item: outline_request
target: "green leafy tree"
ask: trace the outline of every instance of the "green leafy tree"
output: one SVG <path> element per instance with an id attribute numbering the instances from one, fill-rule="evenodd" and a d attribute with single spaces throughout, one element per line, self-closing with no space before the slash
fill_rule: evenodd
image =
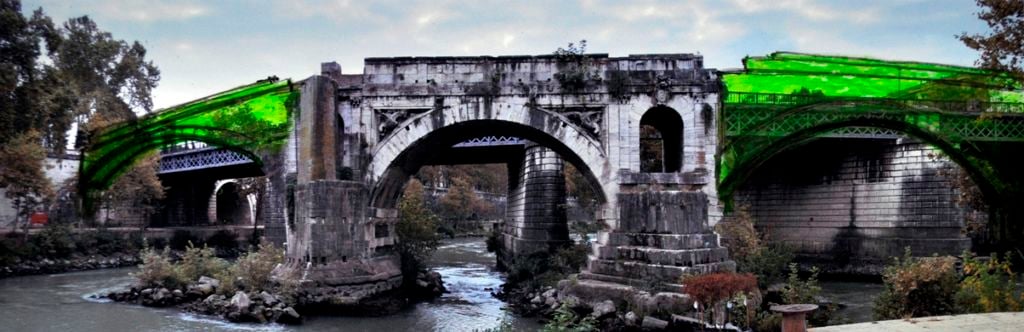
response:
<path id="1" fill-rule="evenodd" d="M 52 82 L 45 78 L 46 72 L 41 70 L 38 61 L 45 23 L 40 12 L 30 18 L 22 15 L 22 2 L 15 0 L 0 0 L 0 39 L 0 145 L 29 130 L 36 130 L 48 139 L 54 137 L 62 137 L 68 128 L 58 121 L 66 118 L 41 107 L 41 101 L 47 99 L 45 92 Z"/>
<path id="2" fill-rule="evenodd" d="M 397 241 L 396 248 L 400 254 L 403 273 L 408 281 L 414 279 L 418 270 L 425 267 L 425 263 L 436 249 L 439 244 L 440 240 L 437 234 L 438 218 L 426 207 L 424 199 L 424 188 L 418 180 L 412 179 L 406 187 L 399 205 L 399 220 L 396 225 Z"/>
<path id="3" fill-rule="evenodd" d="M 1024 2 L 1017 0 L 975 0 L 981 11 L 977 13 L 978 18 L 986 22 L 991 31 L 987 35 L 962 33 L 958 37 L 966 46 L 981 52 L 978 64 L 982 67 L 1013 72 L 1020 78 L 1024 78 Z"/>

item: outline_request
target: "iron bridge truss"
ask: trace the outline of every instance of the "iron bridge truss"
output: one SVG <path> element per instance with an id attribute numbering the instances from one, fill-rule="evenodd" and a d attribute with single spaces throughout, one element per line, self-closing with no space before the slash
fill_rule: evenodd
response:
<path id="1" fill-rule="evenodd" d="M 166 174 L 221 167 L 248 164 L 255 162 L 243 154 L 228 149 L 215 147 L 202 147 L 202 148 L 171 152 L 162 153 L 159 165 L 158 174 Z"/>
<path id="2" fill-rule="evenodd" d="M 191 171 L 228 166 L 241 165 L 254 163 L 255 162 L 243 154 L 227 149 L 209 146 L 199 146 L 201 147 L 161 153 L 158 174 L 166 174 Z M 519 137 L 507 136 L 486 136 L 471 139 L 457 144 L 453 148 L 485 147 L 492 146 L 512 146 L 525 144 L 525 140 Z"/>
<path id="3" fill-rule="evenodd" d="M 783 137 L 802 130 L 825 124 L 858 119 L 872 119 L 901 122 L 916 122 L 931 131 L 940 132 L 961 140 L 978 141 L 1024 141 L 1024 103 L 995 103 L 972 101 L 941 101 L 876 98 L 837 98 L 783 94 L 734 92 L 727 95 L 724 101 L 728 108 L 723 117 L 727 137 L 747 136 Z M 841 128 L 820 135 L 820 137 L 866 138 L 898 138 L 904 135 L 894 130 L 885 128 L 852 126 Z M 801 108 L 814 108 L 797 112 L 792 111 Z"/>

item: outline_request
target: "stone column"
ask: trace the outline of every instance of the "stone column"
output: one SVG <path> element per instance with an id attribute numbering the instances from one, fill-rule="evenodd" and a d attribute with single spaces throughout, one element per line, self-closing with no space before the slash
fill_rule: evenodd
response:
<path id="1" fill-rule="evenodd" d="M 286 263 L 274 273 L 279 277 L 300 279 L 308 304 L 318 303 L 328 305 L 357 305 L 364 299 L 400 286 L 402 279 L 398 257 L 390 253 L 378 254 L 370 250 L 367 236 L 373 234 L 366 214 L 369 204 L 369 190 L 363 182 L 338 180 L 335 169 L 337 158 L 335 120 L 336 83 L 325 76 L 315 76 L 306 80 L 302 90 L 298 126 L 297 145 L 298 149 L 296 182 L 294 192 L 294 220 L 288 222 Z"/>
<path id="2" fill-rule="evenodd" d="M 503 231 L 503 238 L 502 259 L 508 261 L 517 256 L 542 251 L 546 252 L 570 244 L 565 207 L 566 197 L 563 160 L 553 150 L 537 145 L 526 147 L 524 160 L 519 168 L 518 180 L 508 196 L 507 215 Z"/>

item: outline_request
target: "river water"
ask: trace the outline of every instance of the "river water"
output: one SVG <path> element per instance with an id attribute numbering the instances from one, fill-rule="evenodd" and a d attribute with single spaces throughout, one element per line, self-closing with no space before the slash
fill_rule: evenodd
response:
<path id="1" fill-rule="evenodd" d="M 435 254 L 430 264 L 442 275 L 449 292 L 434 301 L 420 304 L 394 315 L 382 317 L 308 317 L 302 326 L 236 324 L 225 322 L 217 318 L 187 314 L 175 309 L 161 309 L 93 300 L 88 296 L 126 287 L 134 280 L 130 275 L 134 268 L 112 269 L 73 273 L 0 279 L 0 330 L 11 331 L 291 331 L 360 331 L 387 332 L 412 331 L 472 331 L 496 327 L 503 318 L 509 320 L 517 330 L 535 330 L 541 326 L 533 319 L 515 317 L 503 310 L 507 305 L 490 295 L 503 283 L 503 275 L 494 269 L 495 255 L 487 252 L 482 238 L 446 240 Z"/>
<path id="2" fill-rule="evenodd" d="M 104 294 L 110 291 L 127 287 L 133 280 L 130 274 L 135 268 L 112 269 L 52 275 L 46 275 L 0 279 L 0 330 L 13 331 L 287 331 L 362 331 L 385 332 L 412 331 L 473 331 L 496 327 L 502 319 L 510 321 L 516 330 L 529 331 L 537 330 L 540 326 L 535 319 L 516 317 L 504 311 L 505 304 L 491 295 L 503 282 L 503 275 L 494 269 L 495 255 L 487 252 L 482 238 L 446 240 L 435 254 L 430 264 L 442 275 L 449 292 L 432 302 L 422 303 L 394 315 L 382 317 L 308 317 L 302 326 L 239 324 L 225 322 L 215 317 L 200 316 L 184 313 L 176 309 L 159 309 L 89 299 L 92 294 Z M 870 320 L 871 302 L 880 289 L 880 285 L 850 282 L 822 282 L 825 295 L 847 305 L 840 313 L 856 322 Z"/>

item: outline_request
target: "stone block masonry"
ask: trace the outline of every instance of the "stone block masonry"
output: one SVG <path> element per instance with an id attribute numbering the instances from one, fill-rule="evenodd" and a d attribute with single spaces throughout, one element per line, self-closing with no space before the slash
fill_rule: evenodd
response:
<path id="1" fill-rule="evenodd" d="M 525 156 L 519 171 L 517 185 L 510 192 L 502 234 L 504 245 L 501 260 L 510 261 L 513 256 L 529 254 L 537 251 L 545 252 L 570 244 L 565 205 L 566 197 L 563 160 L 551 149 L 534 144 L 526 148 Z"/>
<path id="2" fill-rule="evenodd" d="M 798 254 L 806 259 L 834 265 L 862 262 L 884 264 L 889 257 L 902 255 L 907 246 L 916 255 L 957 255 L 970 247 L 970 240 L 960 233 L 967 215 L 973 212 L 957 204 L 957 191 L 947 177 L 958 167 L 928 145 L 903 139 L 899 140 L 830 138 L 820 140 L 781 155 L 766 164 L 737 195 L 738 206 L 747 206 L 758 228 L 766 232 L 771 240 L 785 243 L 795 248 Z"/>

